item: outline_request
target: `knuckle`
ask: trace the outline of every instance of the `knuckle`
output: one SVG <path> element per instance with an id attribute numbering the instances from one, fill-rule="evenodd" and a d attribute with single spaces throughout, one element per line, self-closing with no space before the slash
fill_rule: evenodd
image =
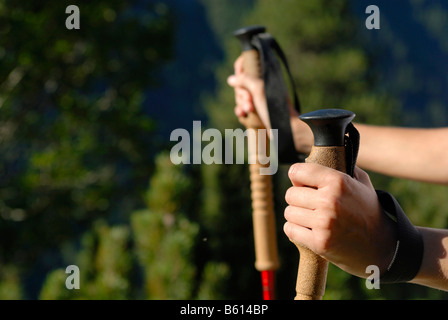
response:
<path id="1" fill-rule="evenodd" d="M 335 185 L 342 186 L 346 184 L 351 178 L 349 175 L 343 172 L 335 170 L 332 170 L 327 176 L 328 182 Z"/>
<path id="2" fill-rule="evenodd" d="M 333 191 L 339 194 L 344 192 L 347 183 L 346 174 L 342 174 L 338 172 L 336 173 L 338 174 L 333 174 L 331 177 L 331 184 Z"/>
<path id="3" fill-rule="evenodd" d="M 334 236 L 337 232 L 338 226 L 337 213 L 333 210 L 327 210 L 329 209 L 319 212 L 319 217 L 316 221 L 315 229 L 314 227 L 313 231 L 315 232 L 315 239 L 316 249 L 317 253 L 324 256 L 330 252 L 335 242 L 334 240 Z"/>
<path id="4" fill-rule="evenodd" d="M 292 164 L 294 165 L 291 165 L 288 172 L 288 176 L 290 180 L 293 180 L 295 176 L 295 172 L 297 171 L 297 164 Z"/>
<path id="5" fill-rule="evenodd" d="M 317 221 L 317 225 L 319 229 L 319 230 L 328 231 L 332 231 L 336 223 L 336 217 L 333 213 L 333 211 L 327 211 L 319 215 L 319 219 Z"/>
<path id="6" fill-rule="evenodd" d="M 328 232 L 319 232 L 315 237 L 315 248 L 314 248 L 316 253 L 322 256 L 326 256 L 331 250 L 332 244 L 331 238 L 331 234 Z"/>
<path id="7" fill-rule="evenodd" d="M 321 205 L 320 206 L 323 212 L 322 212 L 325 217 L 329 216 L 332 213 L 336 211 L 339 206 L 340 200 L 340 195 L 336 192 L 331 191 L 323 195 L 320 201 Z"/>
<path id="8" fill-rule="evenodd" d="M 331 180 L 329 184 L 330 187 L 326 193 L 323 202 L 325 208 L 334 212 L 338 212 L 341 207 L 342 207 L 344 194 L 350 193 L 350 187 L 352 178 L 346 174 L 338 174 L 336 175 L 332 175 Z"/>

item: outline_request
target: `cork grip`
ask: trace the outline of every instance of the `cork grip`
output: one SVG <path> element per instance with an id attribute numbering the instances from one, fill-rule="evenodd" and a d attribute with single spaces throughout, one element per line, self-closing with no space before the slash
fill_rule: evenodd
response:
<path id="1" fill-rule="evenodd" d="M 258 129 L 266 129 L 255 111 L 250 113 L 245 117 L 240 117 L 239 120 L 247 129 L 253 129 L 256 134 L 248 134 L 250 173 L 253 224 L 256 262 L 255 260 L 255 268 L 259 271 L 274 270 L 279 267 L 274 210 L 273 201 L 272 180 L 270 175 L 260 175 L 260 169 L 269 165 L 260 163 L 261 157 L 266 157 L 265 151 L 269 149 L 269 139 L 265 137 L 266 146 L 262 150 L 258 148 L 258 140 L 259 138 Z M 261 78 L 261 71 L 258 51 L 256 49 L 243 51 L 243 66 L 245 73 Z M 263 163 L 267 162 L 261 161 Z"/>
<path id="2" fill-rule="evenodd" d="M 328 267 L 328 262 L 324 259 L 307 248 L 296 243 L 296 245 L 300 253 L 300 257 L 297 280 L 296 287 L 296 295 L 295 300 L 321 300 L 324 294 Z M 318 146 L 313 146 L 310 154 L 306 161 L 308 163 L 316 163 L 344 172 L 346 171 L 345 156 L 345 148 L 340 146 L 332 147 Z"/>

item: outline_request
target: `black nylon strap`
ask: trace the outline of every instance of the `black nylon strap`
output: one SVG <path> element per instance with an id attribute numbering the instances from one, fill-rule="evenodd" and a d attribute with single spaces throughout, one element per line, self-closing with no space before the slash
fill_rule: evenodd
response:
<path id="1" fill-rule="evenodd" d="M 278 158 L 280 163 L 285 163 L 304 162 L 306 155 L 297 152 L 295 148 L 292 134 L 288 104 L 288 92 L 286 84 L 284 80 L 283 73 L 279 60 L 283 63 L 288 76 L 293 97 L 294 108 L 300 113 L 300 104 L 298 96 L 295 90 L 294 82 L 285 56 L 276 40 L 268 33 L 260 33 L 252 38 L 252 44 L 258 51 L 260 56 L 262 72 L 265 88 L 265 92 L 270 120 L 272 129 L 278 129 L 278 141 L 277 150 Z"/>
<path id="2" fill-rule="evenodd" d="M 383 283 L 393 283 L 406 282 L 412 280 L 417 274 L 420 268 L 423 257 L 424 246 L 422 236 L 418 230 L 407 217 L 398 202 L 390 193 L 376 189 L 378 199 L 385 214 L 394 216 L 396 225 L 398 237 L 396 251 L 393 260 L 390 264 L 386 272 L 381 275 L 380 280 Z M 359 147 L 360 137 L 359 133 L 351 122 L 347 127 L 345 141 L 347 174 L 353 177 L 354 170 L 356 163 Z"/>
<path id="3" fill-rule="evenodd" d="M 381 283 L 391 283 L 406 282 L 412 280 L 417 274 L 419 272 L 423 257 L 424 247 L 423 239 L 420 232 L 415 227 L 407 217 L 394 197 L 386 191 L 376 190 L 377 196 L 384 211 L 396 218 L 396 225 L 398 238 L 396 252 L 394 258 L 387 271 L 381 275 L 380 280 Z"/>
<path id="4" fill-rule="evenodd" d="M 354 174 L 354 167 L 355 169 L 358 154 L 360 141 L 360 136 L 358 131 L 352 123 L 348 123 L 346 130 L 345 142 L 346 162 L 346 171 L 352 178 Z"/>

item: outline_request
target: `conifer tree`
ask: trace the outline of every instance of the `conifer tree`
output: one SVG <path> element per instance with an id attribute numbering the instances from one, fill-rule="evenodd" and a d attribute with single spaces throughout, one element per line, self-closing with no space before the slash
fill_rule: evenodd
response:
<path id="1" fill-rule="evenodd" d="M 182 171 L 182 167 L 173 165 L 167 154 L 159 154 L 156 159 L 156 170 L 150 181 L 150 186 L 146 195 L 147 209 L 133 213 L 131 220 L 135 238 L 136 248 L 140 263 L 144 271 L 146 296 L 151 299 L 193 299 L 194 278 L 196 273 L 193 257 L 194 247 L 198 232 L 198 225 L 188 220 L 184 213 L 188 189 L 191 185 L 191 181 Z"/>
<path id="2" fill-rule="evenodd" d="M 0 102 L 1 152 L 0 205 L 0 270 L 14 268 L 18 274 L 6 280 L 0 275 L 0 287 L 11 286 L 11 282 L 17 280 L 16 286 L 28 289 L 15 291 L 24 298 L 36 298 L 41 284 L 47 272 L 61 265 L 61 260 L 75 260 L 76 250 L 70 250 L 72 257 L 62 257 L 62 250 L 75 247 L 81 236 L 92 228 L 93 222 L 101 218 L 117 223 L 128 221 L 130 212 L 143 204 L 140 195 L 153 168 L 152 161 L 157 148 L 147 148 L 153 143 L 155 123 L 142 111 L 144 91 L 158 84 L 158 69 L 171 57 L 173 20 L 168 7 L 160 1 L 100 1 L 79 3 L 81 29 L 68 30 L 65 25 L 67 3 L 55 1 L 4 1 L 0 2 Z"/>

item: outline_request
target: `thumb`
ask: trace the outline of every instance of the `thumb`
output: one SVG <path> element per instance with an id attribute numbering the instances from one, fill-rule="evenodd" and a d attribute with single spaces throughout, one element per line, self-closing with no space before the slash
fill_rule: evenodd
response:
<path id="1" fill-rule="evenodd" d="M 354 178 L 361 183 L 368 186 L 372 186 L 373 187 L 369 176 L 366 172 L 357 166 L 355 166 L 354 174 Z"/>

